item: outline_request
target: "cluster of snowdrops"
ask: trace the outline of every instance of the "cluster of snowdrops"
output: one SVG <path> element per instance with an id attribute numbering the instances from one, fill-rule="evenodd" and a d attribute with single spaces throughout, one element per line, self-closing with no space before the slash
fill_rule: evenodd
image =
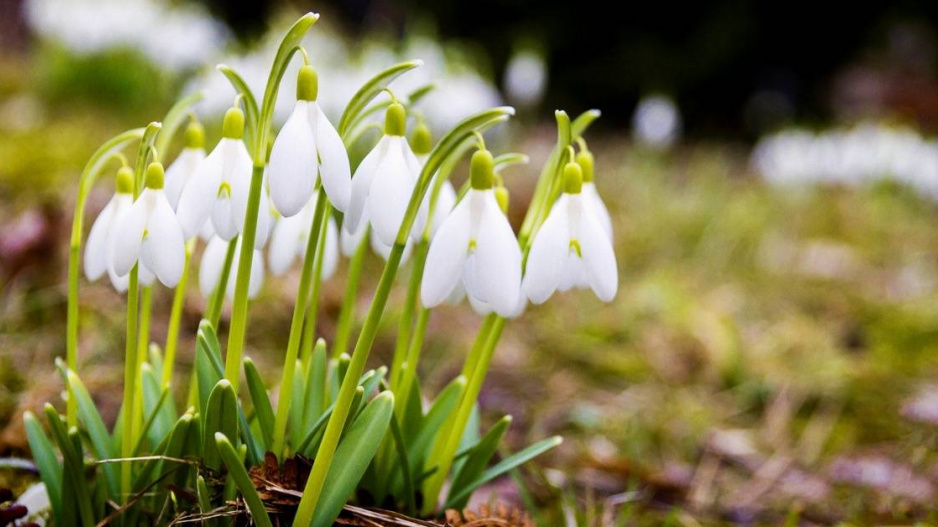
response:
<path id="1" fill-rule="evenodd" d="M 506 320 L 520 315 L 529 303 L 543 303 L 556 291 L 588 287 L 604 302 L 613 299 L 619 283 L 609 215 L 595 188 L 593 159 L 581 134 L 599 114 L 592 110 L 573 120 L 557 111 L 558 141 L 543 169 L 518 236 L 507 220 L 508 193 L 503 185 L 502 170 L 527 158 L 520 154 L 492 155 L 482 133 L 512 116 L 512 108 L 496 108 L 471 115 L 435 143 L 413 107 L 426 88 L 399 99 L 386 86 L 420 62 L 392 65 L 360 87 L 335 127 L 319 107 L 317 71 L 305 60 L 296 80 L 296 107 L 275 138 L 271 139 L 272 112 L 288 62 L 307 53 L 298 44 L 319 16 L 307 13 L 284 36 L 260 103 L 235 70 L 218 66 L 239 94 L 224 118 L 221 140 L 206 155 L 204 130 L 188 109 L 200 95 L 187 96 L 160 122 L 115 136 L 93 155 L 81 176 L 70 248 L 67 358 L 57 363 L 67 387 L 65 415 L 47 404 L 45 428 L 34 414 L 25 415 L 28 438 L 51 504 L 50 519 L 59 525 L 94 525 L 106 518 L 124 524 L 164 524 L 178 518 L 211 518 L 247 513 L 257 525 L 272 525 L 271 516 L 300 525 L 330 526 L 350 500 L 425 517 L 465 505 L 475 489 L 560 443 L 551 437 L 491 464 L 511 416 L 480 431 L 476 401 Z M 124 402 L 116 424 L 108 431 L 78 373 L 79 263 L 91 281 L 107 274 L 116 289 L 127 293 Z M 257 293 L 264 275 L 266 265 L 276 275 L 300 261 L 301 271 L 280 385 L 270 391 L 250 358 L 242 357 L 250 297 Z M 484 317 L 460 375 L 433 397 L 422 392 L 417 369 L 432 306 L 465 298 Z M 199 266 L 199 286 L 210 299 L 198 332 L 194 366 L 185 401 L 175 401 L 175 355 L 192 257 L 199 238 L 208 241 Z M 364 371 L 397 272 L 407 259 L 411 268 L 391 366 Z M 332 344 L 314 336 L 320 284 L 334 274 L 341 252 L 350 257 L 344 300 Z M 291 506 L 272 509 L 270 488 L 261 491 L 247 469 L 274 460 L 280 466 L 312 458 L 309 476 L 279 497 Z M 368 246 L 387 261 L 354 345 L 350 347 L 358 284 Z M 82 256 L 84 201 L 96 180 L 116 162 L 115 194 L 91 226 Z M 161 347 L 149 335 L 152 293 L 157 281 L 175 291 L 167 335 Z M 348 151 L 376 128 L 381 137 L 352 173 Z M 458 191 L 448 179 L 457 163 L 471 152 L 469 177 Z M 160 157 L 183 128 L 185 147 L 164 172 Z M 216 330 L 226 296 L 233 303 L 225 347 Z M 131 160 L 122 151 L 138 146 Z"/>

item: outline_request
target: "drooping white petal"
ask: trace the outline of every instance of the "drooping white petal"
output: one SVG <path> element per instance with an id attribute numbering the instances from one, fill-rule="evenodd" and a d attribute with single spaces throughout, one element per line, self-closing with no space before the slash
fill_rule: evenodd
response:
<path id="1" fill-rule="evenodd" d="M 261 196 L 258 211 L 257 222 L 256 227 L 254 248 L 259 251 L 265 246 L 270 235 L 273 223 L 274 223 L 272 214 L 271 207 L 266 185 L 262 185 Z"/>
<path id="2" fill-rule="evenodd" d="M 297 256 L 297 247 L 300 242 L 305 214 L 298 214 L 291 217 L 282 217 L 276 222 L 271 237 L 268 255 L 268 262 L 271 273 L 275 276 L 280 276 L 288 270 Z"/>
<path id="3" fill-rule="evenodd" d="M 407 141 L 401 140 L 401 147 L 408 170 L 413 182 L 410 188 L 412 193 L 422 171 L 423 165 L 414 154 Z M 411 230 L 410 235 L 415 242 L 419 242 L 422 236 L 429 214 L 429 202 L 426 198 L 426 194 L 429 194 L 430 190 L 428 189 L 423 200 L 418 208 L 418 212 Z M 410 195 L 408 195 L 408 203 L 410 199 Z"/>
<path id="4" fill-rule="evenodd" d="M 176 208 L 178 220 L 186 240 L 190 239 L 200 232 L 210 215 L 222 180 L 224 139 L 219 144 L 199 165 L 186 184 L 182 191 Z"/>
<path id="5" fill-rule="evenodd" d="M 588 288 L 588 284 L 585 280 L 585 268 L 582 260 L 572 248 L 567 254 L 560 277 L 559 283 L 557 290 L 561 292 L 566 292 L 576 287 L 582 289 L 584 282 Z"/>
<path id="6" fill-rule="evenodd" d="M 210 217 L 203 225 L 198 234 L 199 238 L 206 242 L 206 243 L 216 236 L 216 234 Z M 178 214 L 177 217 L 178 220 Z"/>
<path id="7" fill-rule="evenodd" d="M 459 282 L 469 250 L 470 230 L 470 199 L 466 199 L 456 207 L 444 222 L 430 244 L 421 285 L 421 301 L 425 307 L 434 307 L 448 298 L 453 292 Z"/>
<path id="8" fill-rule="evenodd" d="M 249 198 L 252 174 L 252 161 L 243 142 L 239 140 L 226 139 L 226 166 L 223 176 L 230 186 L 231 191 L 229 196 L 230 204 L 229 216 L 220 215 L 217 220 L 213 209 L 213 223 L 218 234 L 226 239 L 230 239 L 241 231 L 245 222 Z M 219 202 L 224 196 L 219 196 Z M 227 223 L 224 228 L 220 225 Z"/>
<path id="9" fill-rule="evenodd" d="M 401 145 L 404 141 L 404 137 L 390 137 L 386 153 L 378 163 L 367 202 L 367 211 L 374 231 L 382 243 L 389 246 L 393 245 L 405 214 L 406 210 L 414 185 L 414 181 L 406 161 L 403 149 Z"/>
<path id="10" fill-rule="evenodd" d="M 164 285 L 171 288 L 177 285 L 183 272 L 185 259 L 185 243 L 180 226 L 167 199 L 161 190 L 145 189 L 139 198 L 153 201 L 146 227 L 147 233 L 141 248 L 141 260 L 147 268 L 151 270 Z"/>
<path id="11" fill-rule="evenodd" d="M 366 203 L 370 194 L 377 167 L 388 149 L 389 136 L 383 136 L 376 145 L 362 161 L 357 168 L 352 179 L 351 196 L 348 209 L 345 215 L 347 223 L 345 227 L 349 233 L 355 233 L 366 212 Z"/>
<path id="12" fill-rule="evenodd" d="M 553 206 L 547 218 L 535 235 L 527 261 L 523 283 L 523 289 L 526 296 L 535 304 L 540 304 L 546 301 L 554 292 L 560 284 L 570 248 L 570 240 L 568 196 L 564 193 Z"/>
<path id="13" fill-rule="evenodd" d="M 451 182 L 448 180 L 442 183 L 437 196 L 430 228 L 430 232 L 431 236 L 435 235 L 456 204 L 457 198 L 457 194 Z M 427 192 L 425 200 L 429 200 L 431 196 L 434 183 L 430 185 L 431 191 Z"/>
<path id="14" fill-rule="evenodd" d="M 115 273 L 119 276 L 125 276 L 130 272 L 134 264 L 138 260 L 152 200 L 145 200 L 143 193 L 133 204 L 117 226 L 115 231 L 113 264 Z"/>
<path id="15" fill-rule="evenodd" d="M 333 276 L 337 269 L 339 259 L 338 236 L 338 230 L 334 219 L 330 216 L 326 226 L 327 230 L 324 249 L 321 280 L 328 280 Z"/>
<path id="16" fill-rule="evenodd" d="M 598 298 L 605 302 L 609 302 L 615 297 L 618 286 L 618 272 L 616 259 L 610 238 L 605 235 L 600 223 L 578 200 L 574 200 L 571 210 L 571 217 L 576 214 L 576 208 L 580 208 L 582 212 L 579 216 L 578 224 L 571 223 L 571 234 L 577 237 L 581 248 L 585 279 Z"/>
<path id="17" fill-rule="evenodd" d="M 204 160 L 206 155 L 204 149 L 200 148 L 184 148 L 174 162 L 167 167 L 165 174 L 164 192 L 172 208 L 176 211 L 180 196 L 189 179 L 196 171 L 200 163 Z"/>
<path id="18" fill-rule="evenodd" d="M 271 150 L 268 168 L 270 192 L 273 204 L 283 217 L 295 216 L 309 200 L 313 192 L 318 169 L 317 147 L 308 114 L 309 103 L 305 101 L 297 101 L 293 111 L 278 135 Z"/>
<path id="19" fill-rule="evenodd" d="M 516 238 L 507 219 L 499 208 L 493 191 L 484 191 L 485 206 L 481 215 L 475 253 L 476 259 L 475 286 L 478 298 L 490 304 L 496 313 L 507 317 L 516 310 L 521 287 L 521 252 Z M 473 290 L 467 285 L 467 292 L 472 294 Z"/>
<path id="20" fill-rule="evenodd" d="M 605 204 L 599 194 L 593 182 L 584 182 L 581 193 L 584 198 L 586 206 L 590 209 L 599 222 L 606 234 L 612 239 L 612 223 L 610 214 Z"/>
<path id="21" fill-rule="evenodd" d="M 96 219 L 89 233 L 85 247 L 83 258 L 83 264 L 85 275 L 90 282 L 96 280 L 106 273 L 108 265 L 107 239 L 111 230 L 116 224 L 114 220 L 118 212 L 118 202 L 119 194 L 115 194 L 102 210 Z"/>
<path id="22" fill-rule="evenodd" d="M 487 315 L 493 312 L 493 308 L 492 305 L 484 301 L 478 299 L 472 295 L 467 295 L 468 300 L 470 305 L 477 314 L 482 315 Z"/>
<path id="23" fill-rule="evenodd" d="M 343 212 L 348 209 L 351 197 L 351 174 L 348 156 L 344 143 L 339 135 L 317 103 L 312 102 L 308 104 L 309 121 L 314 135 L 321 165 L 320 174 L 323 186 L 330 201 L 335 208 Z"/>
<path id="24" fill-rule="evenodd" d="M 209 241 L 202 255 L 199 270 L 199 289 L 203 297 L 208 298 L 213 294 L 218 284 L 223 269 L 229 242 L 226 241 L 216 236 Z"/>
<path id="25" fill-rule="evenodd" d="M 151 286 L 155 282 L 156 278 L 155 274 L 146 267 L 142 262 L 138 261 L 138 281 L 140 285 L 145 286 Z M 129 276 L 125 276 L 124 279 L 129 285 Z"/>
<path id="26" fill-rule="evenodd" d="M 227 241 L 238 235 L 239 231 L 239 225 L 235 219 L 233 210 L 234 206 L 230 195 L 217 197 L 212 207 L 211 212 L 211 221 L 217 236 L 222 238 Z"/>

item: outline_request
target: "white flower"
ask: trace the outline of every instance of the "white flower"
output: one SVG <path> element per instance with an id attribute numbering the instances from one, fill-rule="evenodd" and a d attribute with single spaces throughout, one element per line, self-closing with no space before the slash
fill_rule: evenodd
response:
<path id="1" fill-rule="evenodd" d="M 592 289 L 599 299 L 608 303 L 614 298 L 618 285 L 617 265 L 612 243 L 581 192 L 582 174 L 577 163 L 569 163 L 565 168 L 565 192 L 553 206 L 547 218 L 536 234 L 528 257 L 523 284 L 524 293 L 535 304 L 542 304 L 558 289 L 564 291 L 573 287 Z"/>
<path id="2" fill-rule="evenodd" d="M 213 151 L 203 160 L 182 191 L 177 208 L 178 218 L 186 239 L 190 239 L 199 233 L 206 221 L 210 219 L 216 234 L 227 241 L 241 233 L 246 217 L 252 176 L 252 161 L 241 138 L 243 134 L 243 112 L 232 107 L 226 115 L 223 130 L 223 137 Z M 262 185 L 261 205 L 258 212 L 255 242 L 255 248 L 260 249 L 266 242 L 270 219 L 266 188 Z"/>
<path id="3" fill-rule="evenodd" d="M 369 232 L 369 244 L 373 252 L 381 256 L 386 262 L 389 257 L 393 246 L 384 244 L 376 235 L 374 229 L 369 229 L 368 221 L 366 216 L 361 220 L 357 229 L 353 232 L 349 230 L 347 214 L 343 220 L 340 237 L 340 246 L 342 254 L 348 257 L 352 257 L 356 251 L 364 236 L 367 229 Z M 412 239 L 408 238 L 401 257 L 400 265 L 406 263 L 412 253 L 413 245 Z"/>
<path id="4" fill-rule="evenodd" d="M 182 275 L 185 259 L 184 237 L 181 228 L 163 191 L 163 167 L 158 163 L 151 163 L 147 169 L 146 178 L 146 187 L 129 209 L 122 217 L 115 233 L 113 263 L 115 273 L 119 276 L 127 275 L 138 260 L 158 278 L 166 287 L 174 287 Z"/>
<path id="5" fill-rule="evenodd" d="M 385 134 L 358 167 L 352 180 L 351 200 L 346 215 L 348 232 L 355 233 L 366 216 L 379 240 L 386 246 L 393 246 L 420 173 L 420 165 L 403 135 L 405 119 L 404 109 L 399 103 L 393 103 L 388 108 L 385 126 Z M 411 234 L 416 236 L 420 235 L 426 211 L 422 205 Z"/>
<path id="6" fill-rule="evenodd" d="M 580 167 L 582 172 L 583 178 L 582 188 L 581 192 L 583 196 L 585 205 L 589 208 L 598 221 L 609 238 L 612 239 L 613 234 L 611 217 L 605 204 L 599 195 L 594 182 L 594 159 L 591 153 L 587 150 L 583 150 L 577 154 L 576 161 Z"/>
<path id="7" fill-rule="evenodd" d="M 201 125 L 193 120 L 189 125 L 186 131 L 186 145 L 172 164 L 166 169 L 164 190 L 169 201 L 174 210 L 177 208 L 180 196 L 184 187 L 206 156 L 204 148 L 204 133 Z"/>
<path id="8" fill-rule="evenodd" d="M 310 66 L 304 66 L 300 71 L 297 83 L 297 102 L 291 115 L 276 138 L 270 155 L 269 170 L 269 183 L 272 202 L 283 217 L 295 216 L 312 197 L 318 173 L 331 203 L 339 210 L 344 212 L 348 207 L 351 194 L 351 174 L 348 156 L 342 140 L 316 101 L 318 87 L 316 74 Z"/>
<path id="9" fill-rule="evenodd" d="M 268 259 L 271 273 L 275 276 L 279 276 L 288 270 L 297 257 L 305 258 L 307 243 L 319 195 L 315 194 L 299 214 L 289 217 L 281 217 L 275 224 L 271 238 Z M 323 280 L 331 278 L 337 267 L 339 255 L 338 241 L 338 230 L 334 219 L 331 214 L 327 218 L 322 275 Z"/>
<path id="10" fill-rule="evenodd" d="M 230 242 L 215 235 L 207 245 L 201 259 L 199 274 L 199 286 L 201 294 L 206 298 L 210 297 L 218 286 L 223 270 L 228 248 Z M 262 252 L 255 249 L 252 256 L 251 274 L 248 289 L 248 298 L 252 299 L 256 297 L 263 284 L 265 271 Z M 236 246 L 228 279 L 226 285 L 226 294 L 228 298 L 234 298 L 238 272 L 241 243 L 239 238 Z"/>
<path id="11" fill-rule="evenodd" d="M 489 152 L 481 150 L 473 155 L 470 172 L 472 187 L 444 222 L 431 241 L 421 287 L 421 299 L 424 306 L 433 308 L 449 297 L 461 282 L 474 308 L 481 313 L 495 312 L 502 316 L 511 316 L 518 311 L 521 280 L 521 252 L 514 234 L 498 203 L 493 187 L 493 159 Z"/>
<path id="12" fill-rule="evenodd" d="M 133 204 L 132 188 L 133 184 L 133 172 L 127 167 L 121 167 L 116 177 L 116 192 L 102 210 L 96 219 L 89 233 L 84 253 L 84 270 L 88 281 L 94 281 L 107 273 L 115 289 L 120 292 L 126 291 L 128 278 L 119 276 L 113 271 L 114 239 L 113 234 L 121 223 L 123 217 Z"/>

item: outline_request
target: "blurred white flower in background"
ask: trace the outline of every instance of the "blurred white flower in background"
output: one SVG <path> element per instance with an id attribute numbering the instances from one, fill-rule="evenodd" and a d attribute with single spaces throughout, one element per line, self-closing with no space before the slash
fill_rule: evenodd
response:
<path id="1" fill-rule="evenodd" d="M 761 138 L 751 154 L 751 166 L 770 182 L 784 184 L 830 183 L 856 185 L 882 179 L 893 179 L 911 186 L 924 195 L 938 199 L 938 141 L 926 139 L 913 129 L 892 127 L 880 124 L 863 124 L 850 129 L 837 129 L 816 133 L 799 129 L 791 129 Z"/>
<path id="2" fill-rule="evenodd" d="M 652 148 L 668 148 L 680 137 L 682 122 L 680 112 L 673 100 L 663 95 L 651 95 L 642 98 L 636 108 L 632 123 L 634 136 L 639 143 Z"/>
<path id="3" fill-rule="evenodd" d="M 530 107 L 537 106 L 542 100 L 546 90 L 548 77 L 548 72 L 546 60 L 542 55 L 532 50 L 520 50 L 513 54 L 507 65 L 504 77 L 504 87 L 508 100 L 513 104 Z"/>
<path id="4" fill-rule="evenodd" d="M 179 71 L 200 65 L 218 55 L 229 39 L 229 33 L 225 26 L 196 5 L 189 3 L 177 5 L 158 0 L 27 0 L 25 10 L 28 23 L 42 37 L 59 42 L 73 52 L 84 55 L 102 52 L 110 49 L 124 47 L 138 50 L 160 67 L 170 71 Z"/>

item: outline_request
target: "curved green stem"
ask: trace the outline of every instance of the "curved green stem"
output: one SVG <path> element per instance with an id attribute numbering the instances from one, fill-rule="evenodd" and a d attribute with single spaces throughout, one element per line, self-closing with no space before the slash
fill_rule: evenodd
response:
<path id="1" fill-rule="evenodd" d="M 302 269 L 300 283 L 296 298 L 290 329 L 289 337 L 280 386 L 280 390 L 275 417 L 272 451 L 279 457 L 283 454 L 287 423 L 289 418 L 296 361 L 303 332 L 304 315 L 309 301 L 320 231 L 325 229 L 325 223 L 329 208 L 324 188 L 320 187 L 319 193 L 307 243 Z"/>
<path id="2" fill-rule="evenodd" d="M 191 264 L 191 258 L 195 243 L 194 239 L 185 244 L 185 260 L 183 273 L 174 293 L 174 297 L 172 305 L 165 346 L 162 377 L 162 386 L 171 383 L 174 370 L 176 353 L 182 315 L 184 307 Z"/>
<path id="3" fill-rule="evenodd" d="M 70 240 L 68 271 L 66 360 L 69 370 L 77 372 L 78 322 L 79 310 L 79 283 L 84 210 L 88 193 L 111 158 L 133 141 L 138 141 L 143 137 L 144 128 L 137 128 L 123 132 L 104 143 L 91 157 L 84 168 L 79 179 L 78 193 L 75 205 Z M 77 402 L 75 397 L 69 396 L 67 402 L 67 425 L 72 426 L 77 425 Z"/>
<path id="4" fill-rule="evenodd" d="M 367 229 L 350 261 L 343 300 L 338 319 L 335 340 L 333 347 L 332 358 L 336 359 L 347 351 L 355 313 L 355 307 L 362 269 L 368 245 L 368 234 Z"/>
<path id="5" fill-rule="evenodd" d="M 143 287 L 140 293 L 140 302 L 138 314 L 136 363 L 138 371 L 147 360 L 147 356 L 150 336 L 150 325 L 152 309 L 152 285 Z M 135 415 L 135 419 L 130 423 L 133 431 L 132 435 L 135 439 L 135 445 L 139 440 L 145 415 L 141 412 Z M 136 380 L 136 388 L 134 393 L 133 406 L 137 409 L 143 409 L 143 398 L 142 377 Z"/>

